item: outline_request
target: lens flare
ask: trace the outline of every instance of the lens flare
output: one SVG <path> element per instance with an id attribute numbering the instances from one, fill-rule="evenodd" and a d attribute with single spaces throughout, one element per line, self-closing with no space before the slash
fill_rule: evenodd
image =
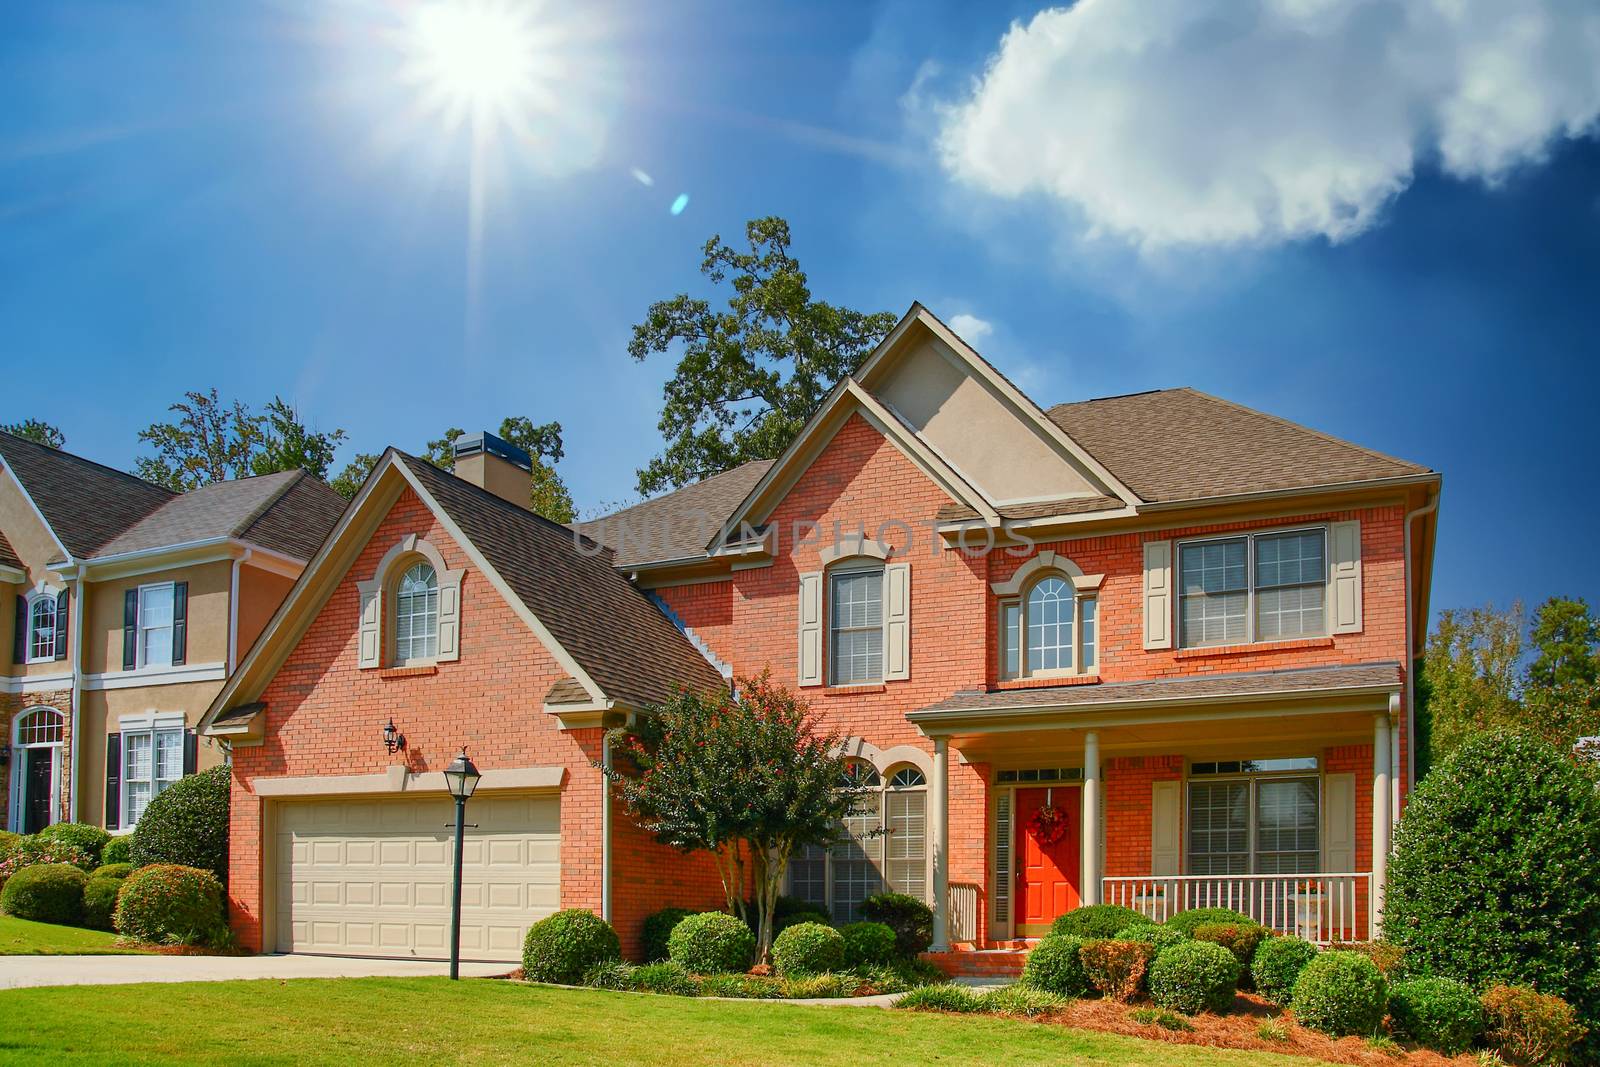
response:
<path id="1" fill-rule="evenodd" d="M 688 193 L 681 193 L 675 198 L 670 207 L 670 213 L 675 216 L 681 215 L 688 205 L 690 199 Z"/>

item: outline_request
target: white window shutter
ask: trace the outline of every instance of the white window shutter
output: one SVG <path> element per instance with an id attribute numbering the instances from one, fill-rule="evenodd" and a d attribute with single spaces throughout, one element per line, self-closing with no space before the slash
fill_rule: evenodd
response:
<path id="1" fill-rule="evenodd" d="M 1151 876 L 1178 876 L 1181 872 L 1181 782 L 1174 780 L 1152 782 L 1152 863 Z"/>
<path id="2" fill-rule="evenodd" d="M 1335 773 L 1324 776 L 1324 842 L 1323 870 L 1329 873 L 1350 873 L 1356 871 L 1356 824 L 1355 803 L 1356 783 L 1354 773 Z"/>
<path id="3" fill-rule="evenodd" d="M 381 630 L 382 608 L 381 584 L 375 580 L 358 583 L 359 596 L 358 637 L 358 665 L 360 669 L 375 668 L 382 666 L 382 649 Z"/>
<path id="4" fill-rule="evenodd" d="M 1362 631 L 1362 595 L 1361 534 L 1359 520 L 1331 523 L 1330 532 L 1328 605 L 1329 609 L 1329 629 L 1332 634 L 1356 633 Z"/>
<path id="5" fill-rule="evenodd" d="M 823 636 L 822 613 L 822 572 L 809 572 L 800 574 L 799 605 L 798 685 L 803 686 L 817 686 L 822 684 L 822 652 Z"/>
<path id="6" fill-rule="evenodd" d="M 1169 648 L 1173 647 L 1172 630 L 1173 600 L 1172 552 L 1173 544 L 1171 540 L 1148 541 L 1143 545 L 1144 559 L 1143 582 L 1143 647 L 1148 650 Z"/>
<path id="7" fill-rule="evenodd" d="M 458 661 L 460 653 L 460 570 L 437 575 L 439 581 L 438 606 L 437 661 Z"/>
<path id="8" fill-rule="evenodd" d="M 885 592 L 884 599 L 885 625 L 884 652 L 884 680 L 904 680 L 910 678 L 910 563 L 898 563 L 885 566 Z"/>

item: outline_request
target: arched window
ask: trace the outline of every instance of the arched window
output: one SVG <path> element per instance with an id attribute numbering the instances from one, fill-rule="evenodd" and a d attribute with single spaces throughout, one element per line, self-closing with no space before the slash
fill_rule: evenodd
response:
<path id="1" fill-rule="evenodd" d="M 884 800 L 886 841 L 885 879 L 889 891 L 906 894 L 921 900 L 925 894 L 927 873 L 926 826 L 927 800 L 926 778 L 919 768 L 904 766 L 891 773 Z"/>
<path id="2" fill-rule="evenodd" d="M 16 743 L 21 747 L 29 747 L 39 745 L 57 745 L 63 742 L 64 717 L 60 711 L 50 708 L 37 708 L 20 716 L 16 726 Z"/>
<path id="3" fill-rule="evenodd" d="M 399 664 L 436 658 L 438 649 L 438 618 L 439 602 L 438 579 L 435 569 L 427 562 L 417 561 L 405 569 L 397 583 L 395 598 L 395 661 Z"/>
<path id="4" fill-rule="evenodd" d="M 1070 586 L 1059 577 L 1051 576 L 1034 583 L 1027 600 L 1027 663 L 1035 669 L 1054 670 L 1071 667 L 1074 662 L 1073 633 L 1074 629 L 1075 599 Z"/>
<path id="5" fill-rule="evenodd" d="M 1077 591 L 1069 577 L 1049 571 L 1026 587 L 1024 595 L 1000 600 L 1000 676 L 1009 678 L 1093 672 L 1097 664 L 1097 598 Z"/>
<path id="6" fill-rule="evenodd" d="M 62 751 L 65 718 L 61 711 L 50 707 L 36 707 L 22 712 L 13 721 L 11 743 L 15 747 L 12 755 L 8 824 L 9 830 L 24 834 L 36 834 L 60 818 Z"/>
<path id="7" fill-rule="evenodd" d="M 928 867 L 926 837 L 927 787 L 922 769 L 901 763 L 885 777 L 869 762 L 859 759 L 848 762 L 840 780 L 840 788 L 858 792 L 856 810 L 844 820 L 840 840 L 830 849 L 812 846 L 790 863 L 790 893 L 828 910 L 836 922 L 858 921 L 861 901 L 885 891 L 905 893 L 919 900 L 926 899 Z"/>
<path id="8" fill-rule="evenodd" d="M 27 662 L 54 660 L 56 648 L 56 623 L 57 603 L 55 593 L 43 592 L 34 596 L 29 605 L 28 619 Z"/>

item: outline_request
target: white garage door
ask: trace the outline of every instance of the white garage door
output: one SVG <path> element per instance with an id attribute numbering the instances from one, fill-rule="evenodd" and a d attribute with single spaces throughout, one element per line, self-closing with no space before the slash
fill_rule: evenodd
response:
<path id="1" fill-rule="evenodd" d="M 446 796 L 373 800 L 356 798 L 287 802 L 278 806 L 276 824 L 277 950 L 341 955 L 448 959 L 453 868 L 454 802 Z M 466 960 L 519 961 L 526 927 L 559 908 L 559 797 L 552 795 L 478 794 L 468 802 L 465 850 L 463 868 L 461 955 Z"/>

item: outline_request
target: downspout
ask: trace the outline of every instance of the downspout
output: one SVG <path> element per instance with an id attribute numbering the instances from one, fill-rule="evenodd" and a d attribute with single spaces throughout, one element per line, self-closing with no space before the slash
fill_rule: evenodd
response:
<path id="1" fill-rule="evenodd" d="M 1417 737 L 1416 733 L 1415 696 L 1416 652 L 1415 654 L 1412 566 L 1412 530 L 1415 520 L 1437 512 L 1440 500 L 1437 490 L 1429 503 L 1406 513 L 1403 524 L 1403 550 L 1405 574 L 1405 627 L 1407 667 L 1406 682 L 1407 765 L 1406 776 L 1408 790 L 1415 787 Z M 1394 818 L 1399 818 L 1399 804 L 1393 806 Z"/>
<path id="2" fill-rule="evenodd" d="M 234 559 L 231 566 L 227 663 L 228 672 L 230 676 L 237 665 L 239 598 L 241 567 L 253 554 L 252 550 L 247 548 L 242 555 Z"/>
<path id="3" fill-rule="evenodd" d="M 80 740 L 82 677 L 82 650 L 84 627 L 84 617 L 87 605 L 85 593 L 86 589 L 85 569 L 81 565 L 78 569 L 76 603 L 73 615 L 73 631 L 70 638 L 72 649 L 71 726 L 69 753 L 71 764 L 69 778 L 69 822 L 79 822 Z"/>
<path id="4" fill-rule="evenodd" d="M 612 921 L 612 827 L 611 792 L 609 782 L 609 774 L 611 770 L 611 756 L 610 731 L 605 731 L 602 736 L 601 819 L 602 824 L 601 887 L 601 918 L 608 923 Z"/>

